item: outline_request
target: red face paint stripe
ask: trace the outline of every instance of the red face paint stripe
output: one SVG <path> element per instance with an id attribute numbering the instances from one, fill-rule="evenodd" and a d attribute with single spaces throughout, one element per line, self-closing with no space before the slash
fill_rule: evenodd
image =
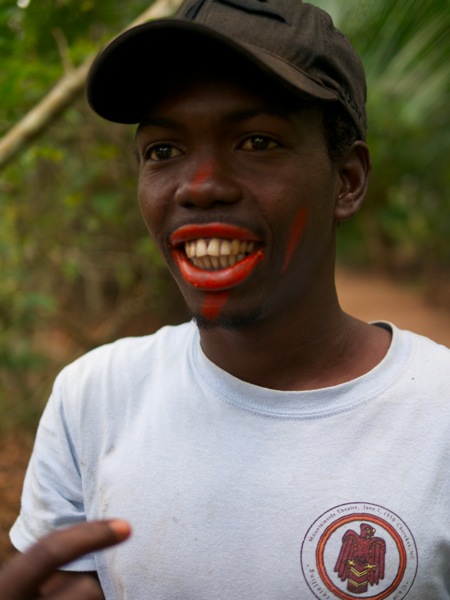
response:
<path id="1" fill-rule="evenodd" d="M 208 320 L 212 321 L 216 319 L 220 314 L 227 301 L 229 296 L 229 292 L 220 292 L 212 294 L 207 294 L 204 301 L 201 312 L 202 316 Z"/>
<path id="2" fill-rule="evenodd" d="M 301 206 L 292 225 L 286 249 L 286 253 L 282 271 L 284 273 L 288 267 L 291 260 L 294 252 L 300 240 L 302 234 L 304 230 L 306 222 L 307 210 L 305 206 Z"/>

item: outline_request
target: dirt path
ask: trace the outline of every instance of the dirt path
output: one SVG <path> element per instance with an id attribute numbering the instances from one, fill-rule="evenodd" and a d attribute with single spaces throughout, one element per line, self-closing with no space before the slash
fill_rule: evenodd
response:
<path id="1" fill-rule="evenodd" d="M 342 306 L 346 311 L 366 321 L 377 320 L 388 320 L 402 328 L 406 328 L 427 336 L 450 347 L 450 312 L 431 306 L 419 292 L 388 280 L 383 277 L 349 271 L 340 270 L 337 278 L 338 290 Z M 32 437 L 12 432 L 0 438 L 0 563 L 12 553 L 8 537 L 8 531 L 19 509 L 19 501 L 24 472 L 32 446 Z"/>
<path id="2" fill-rule="evenodd" d="M 401 328 L 410 330 L 428 337 L 439 343 L 450 347 L 450 310 L 445 310 L 441 307 L 432 306 L 429 300 L 414 287 L 398 284 L 381 276 L 370 274 L 358 273 L 341 269 L 338 273 L 337 278 L 338 292 L 343 310 L 366 321 L 380 320 L 389 321 Z"/>

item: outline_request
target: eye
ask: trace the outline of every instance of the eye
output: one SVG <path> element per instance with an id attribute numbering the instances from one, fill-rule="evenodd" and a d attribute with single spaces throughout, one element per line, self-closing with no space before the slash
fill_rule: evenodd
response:
<path id="1" fill-rule="evenodd" d="M 241 149 L 248 151 L 263 151 L 270 150 L 277 147 L 279 144 L 274 140 L 267 136 L 263 135 L 253 135 L 244 140 L 244 141 L 241 145 Z"/>
<path id="2" fill-rule="evenodd" d="M 181 151 L 173 145 L 166 143 L 160 143 L 149 146 L 145 149 L 144 156 L 145 159 L 151 161 L 163 161 L 172 159 L 177 157 L 181 155 Z"/>

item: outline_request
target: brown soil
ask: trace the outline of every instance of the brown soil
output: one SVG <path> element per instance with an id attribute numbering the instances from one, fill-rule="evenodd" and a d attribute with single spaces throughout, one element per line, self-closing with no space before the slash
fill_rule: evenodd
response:
<path id="1" fill-rule="evenodd" d="M 442 344 L 450 346 L 450 312 L 432 305 L 418 290 L 396 283 L 381 276 L 344 270 L 340 270 L 337 279 L 338 290 L 342 306 L 346 311 L 366 321 L 377 320 L 391 321 L 401 328 L 406 328 L 427 336 Z M 20 494 L 26 465 L 31 451 L 33 440 L 30 434 L 19 432 L 10 432 L 1 436 L 0 443 L 0 564 L 13 553 L 8 536 L 8 532 L 18 513 L 20 501 Z"/>
<path id="2" fill-rule="evenodd" d="M 397 283 L 381 275 L 339 269 L 337 277 L 337 286 L 342 308 L 347 312 L 366 321 L 382 320 L 391 322 L 403 329 L 407 329 L 426 336 L 437 342 L 450 347 L 450 309 L 445 309 L 441 306 L 436 306 L 417 286 Z"/>
<path id="3" fill-rule="evenodd" d="M 14 552 L 9 540 L 8 532 L 16 517 L 19 509 L 21 489 L 26 466 L 32 447 L 32 435 L 16 432 L 5 434 L 0 439 L 0 564 Z"/>

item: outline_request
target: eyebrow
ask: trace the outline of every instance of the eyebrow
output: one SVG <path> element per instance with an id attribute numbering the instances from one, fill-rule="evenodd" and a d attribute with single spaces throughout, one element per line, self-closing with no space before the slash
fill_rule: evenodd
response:
<path id="1" fill-rule="evenodd" d="M 289 120 L 290 111 L 283 110 L 277 107 L 264 105 L 264 106 L 232 112 L 224 117 L 223 121 L 226 125 L 230 124 L 238 123 L 257 116 L 261 114 L 267 114 Z M 143 128 L 150 126 L 159 127 L 165 129 L 175 129 L 180 127 L 180 124 L 176 121 L 172 119 L 164 117 L 157 117 L 147 116 L 137 126 L 135 135 L 135 139 Z"/>
<path id="2" fill-rule="evenodd" d="M 135 138 L 144 127 L 151 126 L 165 128 L 169 129 L 170 128 L 175 128 L 178 126 L 177 122 L 171 119 L 162 117 L 146 117 L 138 124 L 136 129 Z"/>

